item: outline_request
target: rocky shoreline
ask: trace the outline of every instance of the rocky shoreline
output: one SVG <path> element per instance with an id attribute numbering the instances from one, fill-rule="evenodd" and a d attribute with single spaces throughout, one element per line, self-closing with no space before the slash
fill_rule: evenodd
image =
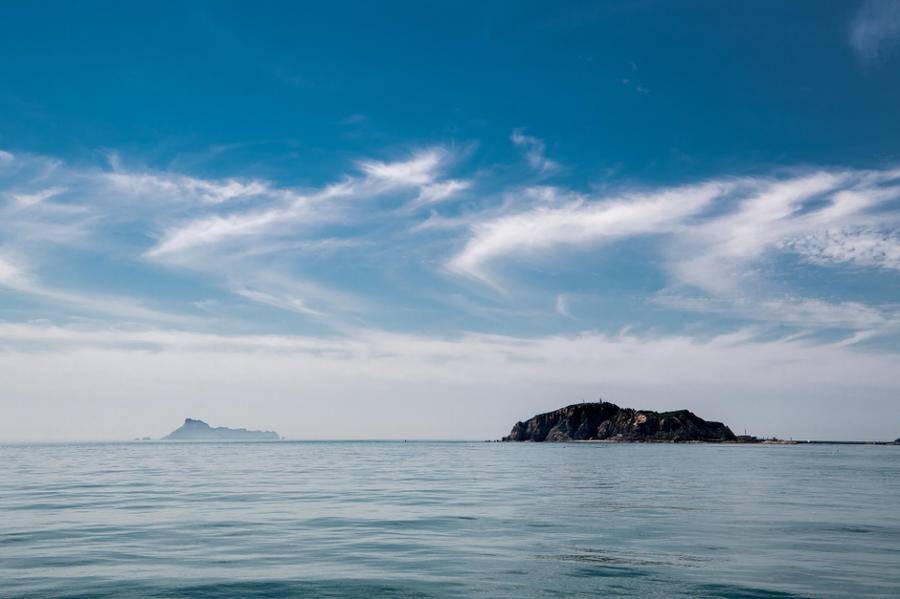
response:
<path id="1" fill-rule="evenodd" d="M 740 438 L 733 433 L 729 427 L 719 422 L 707 421 L 687 410 L 664 412 L 623 408 L 611 403 L 601 402 L 575 404 L 549 412 L 537 415 L 526 421 L 517 422 L 503 441 L 566 442 L 577 441 L 612 442 L 739 442 Z"/>
<path id="2" fill-rule="evenodd" d="M 539 414 L 525 421 L 516 422 L 508 436 L 498 440 L 504 442 L 559 442 L 582 443 L 697 443 L 791 445 L 812 444 L 855 445 L 900 445 L 900 439 L 893 441 L 845 441 L 780 439 L 775 437 L 761 438 L 750 435 L 735 435 L 728 426 L 720 422 L 707 421 L 687 410 L 661 412 L 623 408 L 611 403 L 601 401 L 575 404 L 549 412 Z"/>

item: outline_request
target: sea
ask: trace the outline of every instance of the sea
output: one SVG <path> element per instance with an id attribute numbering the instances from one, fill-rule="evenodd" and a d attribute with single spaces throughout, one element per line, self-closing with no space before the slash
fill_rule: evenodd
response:
<path id="1" fill-rule="evenodd" d="M 518 597 L 719 597 L 723 598 L 900 597 L 900 446 L 417 442 L 286 442 L 0 445 L 0 598 L 45 598 Z"/>

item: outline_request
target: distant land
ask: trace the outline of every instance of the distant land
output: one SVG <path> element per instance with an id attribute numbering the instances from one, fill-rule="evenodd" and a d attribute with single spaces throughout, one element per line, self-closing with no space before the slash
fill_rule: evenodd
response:
<path id="1" fill-rule="evenodd" d="M 225 427 L 213 427 L 201 420 L 186 418 L 182 426 L 163 438 L 163 440 L 182 441 L 202 441 L 206 440 L 225 441 L 255 441 L 259 440 L 272 441 L 282 440 L 280 435 L 273 431 L 260 431 L 248 430 L 243 428 L 233 429 Z"/>
<path id="2" fill-rule="evenodd" d="M 570 441 L 650 442 L 734 442 L 739 439 L 724 423 L 707 421 L 687 410 L 664 412 L 628 409 L 606 402 L 591 402 L 571 405 L 557 410 L 537 415 L 524 422 L 517 422 L 503 441 L 565 442 Z"/>
<path id="3" fill-rule="evenodd" d="M 693 442 L 720 443 L 818 444 L 837 444 L 900 445 L 900 438 L 894 441 L 868 441 L 786 440 L 774 438 L 763 439 L 748 435 L 735 435 L 730 428 L 721 422 L 707 421 L 687 410 L 661 412 L 623 408 L 611 403 L 601 401 L 575 404 L 549 412 L 539 414 L 523 422 L 516 422 L 508 436 L 501 438 L 505 442 L 517 441 L 548 442 L 576 442 L 580 441 L 638 443 L 642 442 L 659 443 Z"/>

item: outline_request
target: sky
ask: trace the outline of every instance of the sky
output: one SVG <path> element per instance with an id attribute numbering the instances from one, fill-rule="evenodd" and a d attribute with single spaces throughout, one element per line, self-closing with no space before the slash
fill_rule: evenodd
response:
<path id="1" fill-rule="evenodd" d="M 0 5 L 0 441 L 115 440 L 167 434 L 189 416 L 220 425 L 276 430 L 289 438 L 495 439 L 532 414 L 600 398 L 627 407 L 662 410 L 686 408 L 740 432 L 804 439 L 893 439 L 900 436 L 900 1 L 858 2 L 328 2 L 25 2 Z"/>

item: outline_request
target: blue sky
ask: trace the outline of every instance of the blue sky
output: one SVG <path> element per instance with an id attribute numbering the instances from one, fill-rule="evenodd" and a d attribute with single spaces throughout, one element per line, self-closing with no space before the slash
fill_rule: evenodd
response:
<path id="1" fill-rule="evenodd" d="M 900 427 L 900 3 L 871 2 L 347 3 L 303 7 L 290 3 L 17 3 L 0 7 L 0 405 L 0 439 L 124 438 L 165 433 L 187 415 L 222 424 L 270 428 L 301 438 L 494 438 L 534 412 L 598 396 L 634 408 L 689 409 L 758 434 L 825 438 L 895 438 Z"/>

